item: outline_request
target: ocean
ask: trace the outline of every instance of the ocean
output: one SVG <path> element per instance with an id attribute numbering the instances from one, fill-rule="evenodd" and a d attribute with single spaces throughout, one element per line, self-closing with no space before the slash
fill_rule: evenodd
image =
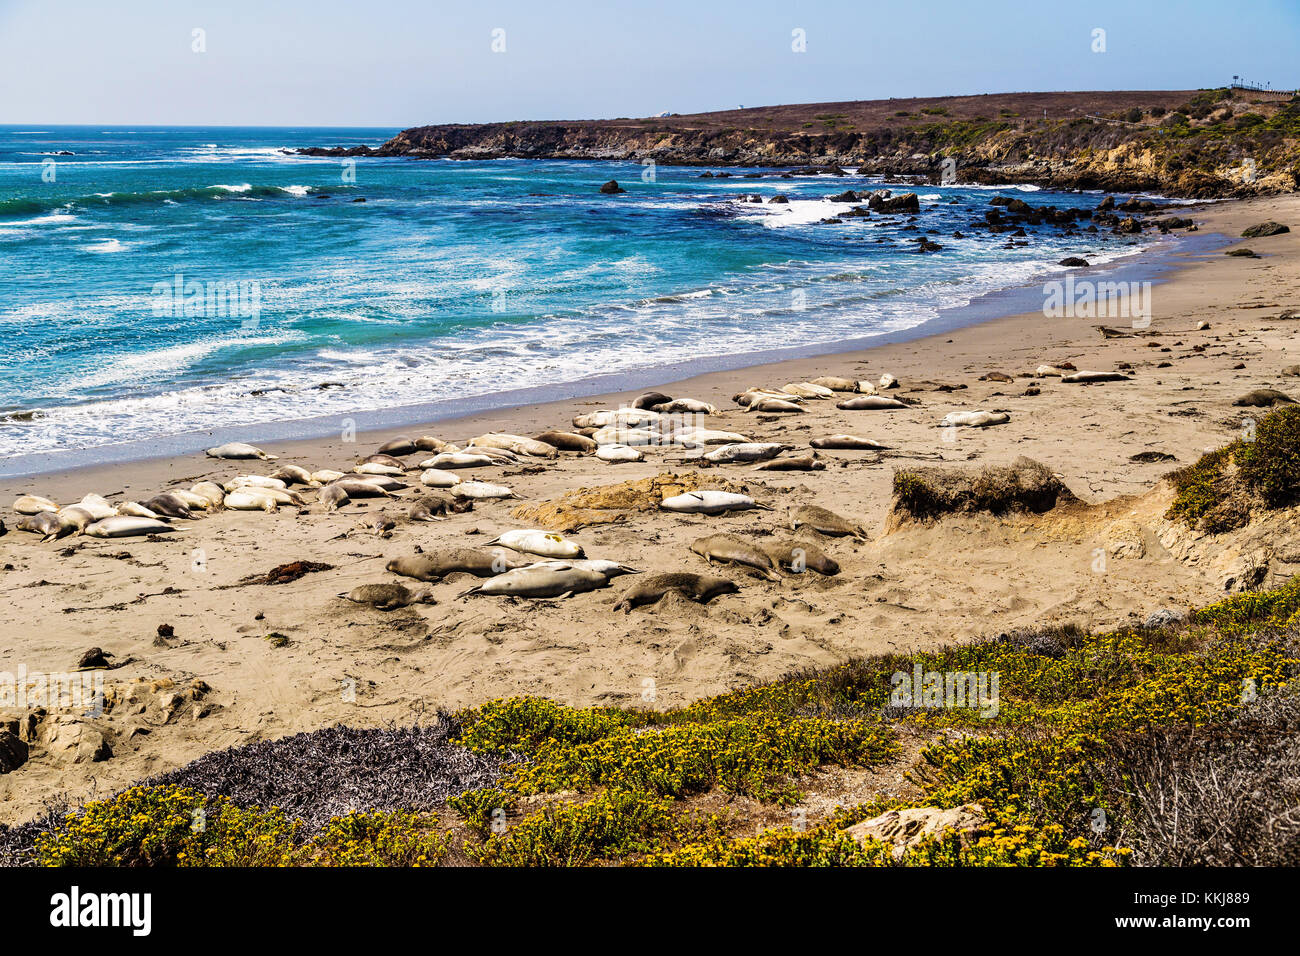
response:
<path id="1" fill-rule="evenodd" d="M 1008 236 L 970 228 L 997 192 L 1061 207 L 1094 206 L 1100 197 L 1015 187 L 922 186 L 919 218 L 875 216 L 826 225 L 819 221 L 852 206 L 825 197 L 880 184 L 854 176 L 701 177 L 702 169 L 621 162 L 346 160 L 285 155 L 285 147 L 380 144 L 396 129 L 28 127 L 0 127 L 0 459 L 71 450 L 103 451 L 233 428 L 248 436 L 275 422 L 282 437 L 361 414 L 399 420 L 403 409 L 474 398 L 482 408 L 504 393 L 753 353 L 816 348 L 904 332 L 981 296 L 1062 272 L 1058 259 L 1081 254 L 1097 265 L 1141 250 L 1150 239 L 1063 235 L 1053 227 L 1032 228 L 1028 244 L 1006 249 Z M 944 246 L 929 255 L 914 251 L 921 234 Z M 599 186 L 616 178 L 627 193 L 603 196 Z M 753 195 L 788 197 L 785 204 L 744 202 Z"/>

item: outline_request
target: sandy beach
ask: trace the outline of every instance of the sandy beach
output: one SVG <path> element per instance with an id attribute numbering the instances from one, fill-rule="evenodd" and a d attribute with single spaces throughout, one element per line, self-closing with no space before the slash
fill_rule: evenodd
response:
<path id="1" fill-rule="evenodd" d="M 1207 544 L 1163 518 L 1172 496 L 1161 476 L 1235 437 L 1256 409 L 1233 407 L 1234 398 L 1254 388 L 1298 389 L 1281 370 L 1298 363 L 1297 320 L 1278 317 L 1300 307 L 1300 237 L 1294 232 L 1234 243 L 1255 250 L 1257 259 L 1213 253 L 1176 256 L 1177 268 L 1153 288 L 1151 326 L 1135 331 L 1127 319 L 1019 315 L 858 352 L 794 360 L 660 384 L 660 391 L 717 405 L 706 425 L 810 452 L 809 439 L 843 432 L 872 438 L 889 447 L 881 451 L 822 451 L 820 472 L 761 471 L 750 465 L 699 466 L 681 447 L 651 447 L 642 462 L 612 465 L 583 454 L 480 469 L 464 476 L 509 485 L 523 500 L 478 501 L 472 511 L 427 524 L 404 520 L 419 484 L 396 500 L 366 499 L 327 515 L 308 491 L 306 511 L 223 512 L 191 522 L 167 539 L 70 537 L 50 544 L 13 529 L 13 498 L 36 493 L 66 505 L 93 491 L 115 501 L 143 500 L 171 487 L 273 471 L 272 463 L 217 461 L 199 454 L 3 481 L 0 492 L 9 533 L 0 539 L 5 613 L 0 621 L 0 667 L 47 674 L 71 671 L 91 646 L 111 652 L 110 710 L 65 732 L 74 745 L 37 747 L 23 766 L 0 777 L 0 822 L 28 820 L 51 795 L 100 796 L 218 749 L 339 723 L 370 726 L 418 722 L 435 711 L 523 693 L 566 703 L 669 707 L 796 670 L 874 653 L 927 649 L 1049 621 L 1101 627 L 1214 600 L 1262 560 L 1265 586 L 1300 570 L 1287 528 L 1255 525 Z M 360 583 L 402 580 L 384 570 L 388 559 L 444 546 L 479 547 L 507 530 L 535 526 L 513 512 L 581 489 L 694 471 L 704 488 L 730 481 L 770 508 L 710 518 L 641 510 L 570 534 L 591 558 L 612 558 L 643 571 L 710 570 L 689 545 L 708 533 L 789 537 L 789 511 L 813 503 L 860 522 L 871 539 L 817 538 L 842 569 L 838 575 L 784 575 L 772 582 L 734 568 L 713 568 L 741 588 L 704 606 L 671 596 L 625 615 L 613 608 L 636 575 L 563 600 L 456 596 L 477 580 L 458 574 L 432 586 L 435 602 L 384 613 L 337 597 Z M 894 470 L 917 465 L 1007 465 L 1021 455 L 1046 464 L 1083 503 L 1039 516 L 958 518 L 886 532 Z M 891 411 L 839 411 L 834 401 L 809 401 L 802 415 L 751 414 L 731 400 L 738 391 L 831 375 L 873 381 L 894 375 L 907 408 Z M 573 416 L 630 402 L 641 390 L 483 414 L 399 431 L 455 442 L 496 431 L 530 436 L 571 426 Z M 283 463 L 345 471 L 400 432 L 264 444 Z M 1285 196 L 1192 207 L 1200 231 L 1235 237 L 1257 221 L 1300 222 L 1300 198 Z M 1068 364 L 1087 370 L 1126 370 L 1127 380 L 1081 385 L 1033 375 L 1037 366 Z M 331 565 L 286 584 L 242 584 L 243 579 L 300 560 Z M 946 413 L 1006 411 L 1011 421 L 986 428 L 940 428 Z M 398 521 L 386 538 L 366 524 L 376 510 Z M 1105 338 L 1099 324 L 1131 334 Z"/>

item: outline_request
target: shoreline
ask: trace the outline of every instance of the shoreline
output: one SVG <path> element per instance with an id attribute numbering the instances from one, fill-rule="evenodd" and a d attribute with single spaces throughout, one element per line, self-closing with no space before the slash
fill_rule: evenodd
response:
<path id="1" fill-rule="evenodd" d="M 908 328 L 857 338 L 815 343 L 774 350 L 732 353 L 559 382 L 380 410 L 371 410 L 197 430 L 115 444 L 42 452 L 0 460 L 0 487 L 17 481 L 167 459 L 201 452 L 204 448 L 231 441 L 248 441 L 273 451 L 325 440 L 349 421 L 360 444 L 377 437 L 376 445 L 402 430 L 433 430 L 450 425 L 472 425 L 477 419 L 526 408 L 583 400 L 614 401 L 630 392 L 697 382 L 707 376 L 771 371 L 779 376 L 779 366 L 805 359 L 861 361 L 873 351 L 890 346 L 913 343 L 975 326 L 1033 314 L 1028 306 L 1042 299 L 1041 284 L 1069 274 L 1077 280 L 1133 282 L 1136 275 L 1158 286 L 1186 266 L 1182 259 L 1225 247 L 1234 241 L 1230 236 L 1204 230 L 1197 233 L 1162 236 L 1140 250 L 1088 268 L 1041 272 L 1023 283 L 983 293 L 964 305 L 940 309 L 935 317 Z M 1241 199 L 1177 206 L 1190 211 L 1226 206 Z"/>
<path id="2" fill-rule="evenodd" d="M 1269 387 L 1300 397 L 1300 379 L 1282 373 L 1300 363 L 1300 325 L 1282 314 L 1300 308 L 1300 231 L 1232 243 L 1255 249 L 1258 259 L 1184 250 L 1153 292 L 1153 324 L 1138 335 L 1103 337 L 1094 327 L 1121 319 L 1044 317 L 1042 309 L 853 352 L 695 375 L 663 387 L 719 406 L 707 425 L 809 453 L 811 438 L 848 432 L 878 440 L 882 450 L 819 452 L 821 470 L 777 472 L 736 463 L 704 469 L 674 448 L 648 447 L 645 461 L 613 465 L 582 454 L 482 468 L 462 477 L 507 485 L 523 500 L 489 500 L 433 524 L 406 520 L 417 487 L 397 499 L 365 499 L 328 514 L 309 491 L 305 510 L 221 512 L 178 524 L 176 534 L 102 540 L 78 535 L 50 543 L 13 528 L 13 496 L 36 492 L 66 504 L 92 492 L 120 501 L 288 464 L 344 470 L 403 429 L 271 443 L 278 465 L 208 459 L 201 452 L 0 481 L 10 532 L 0 538 L 7 615 L 0 622 L 0 671 L 67 674 L 90 647 L 114 655 L 104 681 L 120 703 L 100 717 L 53 715 L 46 722 L 111 745 L 111 756 L 84 760 L 43 736 L 24 766 L 0 776 L 0 821 L 29 820 L 51 794 L 106 793 L 222 749 L 330 726 L 407 726 L 435 712 L 528 694 L 571 706 L 636 705 L 651 679 L 657 707 L 668 708 L 804 670 L 873 655 L 933 650 L 1020 629 L 1130 626 L 1158 611 L 1208 606 L 1248 580 L 1269 588 L 1300 572 L 1300 533 L 1287 513 L 1221 536 L 1190 532 L 1165 518 L 1173 496 L 1164 476 L 1230 441 L 1266 410 L 1233 405 L 1244 392 Z M 541 600 L 464 595 L 478 580 L 457 572 L 430 586 L 434 602 L 385 612 L 338 598 L 360 584 L 414 582 L 386 571 L 388 560 L 452 548 L 481 548 L 504 532 L 542 524 L 518 508 L 544 506 L 570 493 L 693 473 L 698 487 L 738 487 L 769 508 L 710 518 L 636 509 L 568 533 L 592 558 L 614 560 L 643 572 L 570 597 Z M 1036 516 L 954 515 L 933 523 L 890 527 L 895 471 L 914 467 L 975 468 L 1006 465 L 1023 456 L 1046 465 L 1080 501 Z M 710 565 L 691 545 L 716 532 L 772 544 L 791 538 L 791 515 L 808 503 L 850 518 L 867 532 L 861 538 L 813 537 L 840 572 L 756 577 L 735 566 Z M 739 390 L 832 375 L 874 380 L 894 374 L 908 407 L 894 411 L 841 411 L 833 401 L 810 401 L 803 414 L 780 416 L 747 413 L 730 399 Z M 633 398 L 632 391 L 483 412 L 439 423 L 432 433 L 456 441 L 490 430 L 530 435 L 568 425 L 572 416 Z M 625 614 L 616 605 L 637 582 L 668 570 L 725 576 L 739 588 L 704 605 L 673 595 Z M 1213 205 L 1196 215 L 1202 233 L 1231 237 L 1260 220 L 1300 223 L 1300 195 Z M 1092 385 L 1033 375 L 1039 363 L 1126 372 L 1124 380 Z M 943 429 L 944 415 L 978 410 L 1005 411 L 1011 420 L 988 428 Z M 302 561 L 318 565 L 298 579 L 272 585 L 248 579 Z M 380 514 L 396 525 L 376 532 Z"/>

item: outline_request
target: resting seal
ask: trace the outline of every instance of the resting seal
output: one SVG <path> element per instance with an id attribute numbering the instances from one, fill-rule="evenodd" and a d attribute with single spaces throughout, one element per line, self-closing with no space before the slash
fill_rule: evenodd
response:
<path id="1" fill-rule="evenodd" d="M 657 602 L 669 592 L 674 591 L 691 600 L 703 604 L 722 594 L 736 593 L 741 589 L 729 579 L 686 572 L 671 572 L 658 574 L 636 582 L 624 591 L 620 600 L 614 605 L 613 610 L 628 613 L 636 607 Z"/>

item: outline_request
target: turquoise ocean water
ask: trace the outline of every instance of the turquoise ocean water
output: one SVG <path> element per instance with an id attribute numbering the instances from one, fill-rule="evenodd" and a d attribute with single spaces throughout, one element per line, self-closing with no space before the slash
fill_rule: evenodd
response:
<path id="1" fill-rule="evenodd" d="M 843 342 L 912 328 L 986 293 L 1059 271 L 1058 258 L 1082 254 L 1099 263 L 1132 253 L 1141 246 L 1104 236 L 1064 236 L 1055 228 L 1034 229 L 1028 246 L 1006 249 L 1007 237 L 970 229 L 988 207 L 988 187 L 918 187 L 924 210 L 917 221 L 879 216 L 829 226 L 818 221 L 850 206 L 828 202 L 830 194 L 874 185 L 858 177 L 700 178 L 700 169 L 613 163 L 502 160 L 477 162 L 307 158 L 283 154 L 284 147 L 383 142 L 395 129 L 114 128 L 0 127 L 0 458 L 162 439 L 184 433 L 397 409 L 734 354 Z M 1033 204 L 1095 206 L 1098 196 L 1005 187 Z M 917 255 L 916 237 L 931 230 L 942 252 Z M 747 203 L 742 197 L 780 192 L 789 204 Z M 615 177 L 627 194 L 601 196 L 598 186 Z"/>

